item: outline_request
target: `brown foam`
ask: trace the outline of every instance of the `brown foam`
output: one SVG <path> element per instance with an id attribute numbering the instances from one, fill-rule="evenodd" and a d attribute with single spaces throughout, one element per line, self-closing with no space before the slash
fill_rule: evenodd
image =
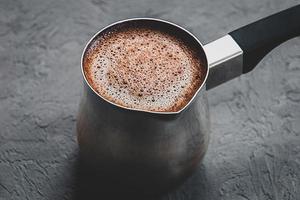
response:
<path id="1" fill-rule="evenodd" d="M 134 27 L 109 32 L 97 38 L 88 48 L 84 58 L 83 65 L 86 78 L 92 87 L 103 97 L 108 100 L 125 107 L 151 111 L 160 111 L 164 112 L 171 111 L 178 111 L 188 103 L 201 84 L 206 73 L 201 65 L 200 59 L 194 51 L 190 49 L 179 39 L 168 33 L 148 28 Z"/>

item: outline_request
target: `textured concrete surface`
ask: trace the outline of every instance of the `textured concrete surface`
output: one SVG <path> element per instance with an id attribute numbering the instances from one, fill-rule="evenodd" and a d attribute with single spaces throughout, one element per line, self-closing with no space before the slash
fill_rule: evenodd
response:
<path id="1" fill-rule="evenodd" d="M 86 41 L 101 27 L 117 20 L 130 17 L 145 16 L 156 17 L 173 21 L 189 29 L 205 43 L 211 41 L 240 26 L 300 2 L 296 0 L 254 0 L 250 1 L 234 0 L 165 0 L 127 0 L 110 1 L 102 0 L 55 1 L 23 0 L 0 0 L 0 176 L 0 199 L 22 200 L 47 199 L 76 199 L 78 188 L 75 183 L 77 178 L 76 167 L 78 152 L 75 128 L 77 107 L 79 102 L 82 86 L 79 67 L 80 55 Z M 196 174 L 177 191 L 168 195 L 163 199 L 214 200 L 300 200 L 300 41 L 300 37 L 287 42 L 276 49 L 263 60 L 253 72 L 210 91 L 209 96 L 212 124 L 212 133 L 208 153 Z"/>

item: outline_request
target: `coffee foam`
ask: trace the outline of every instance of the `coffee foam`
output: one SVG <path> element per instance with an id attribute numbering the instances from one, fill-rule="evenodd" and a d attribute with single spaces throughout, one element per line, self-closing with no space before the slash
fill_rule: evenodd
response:
<path id="1" fill-rule="evenodd" d="M 201 65 L 200 59 L 195 52 L 190 49 L 180 40 L 171 34 L 154 29 L 134 27 L 108 32 L 94 40 L 86 52 L 83 65 L 85 74 L 90 85 L 103 97 L 108 100 L 125 107 L 151 111 L 160 111 L 164 112 L 171 111 L 178 111 L 188 103 L 203 81 L 205 74 Z"/>

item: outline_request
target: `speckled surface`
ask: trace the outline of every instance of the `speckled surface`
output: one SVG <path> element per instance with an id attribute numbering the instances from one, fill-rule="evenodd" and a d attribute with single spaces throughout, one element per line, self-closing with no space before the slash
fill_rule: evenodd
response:
<path id="1" fill-rule="evenodd" d="M 145 16 L 156 17 L 173 21 L 192 31 L 204 43 L 214 40 L 230 31 L 255 20 L 280 10 L 298 4 L 299 0 L 254 0 L 250 1 L 232 0 L 223 1 L 219 0 L 202 1 L 198 0 L 151 0 L 110 1 L 102 0 L 80 0 L 76 1 L 0 0 L 0 177 L 0 199 L 22 200 L 47 199 L 77 199 L 78 192 L 76 167 L 78 158 L 78 148 L 75 129 L 76 114 L 82 89 L 81 75 L 79 67 L 81 52 L 87 40 L 103 26 L 120 19 Z M 300 37 L 285 43 L 271 53 L 250 73 L 210 91 L 208 95 L 212 121 L 212 131 L 209 149 L 205 158 L 198 171 L 177 191 L 167 195 L 162 199 L 213 200 L 300 200 L 300 42 Z"/>

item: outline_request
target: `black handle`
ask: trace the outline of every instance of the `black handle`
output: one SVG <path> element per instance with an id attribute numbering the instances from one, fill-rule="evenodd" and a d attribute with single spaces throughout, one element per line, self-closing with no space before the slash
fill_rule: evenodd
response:
<path id="1" fill-rule="evenodd" d="M 260 61 L 264 56 L 274 48 L 284 42 L 292 38 L 296 37 L 300 35 L 300 5 L 298 5 L 280 12 L 245 26 L 238 29 L 229 33 L 235 41 L 236 41 L 243 51 L 243 73 L 246 73 L 252 70 Z"/>

